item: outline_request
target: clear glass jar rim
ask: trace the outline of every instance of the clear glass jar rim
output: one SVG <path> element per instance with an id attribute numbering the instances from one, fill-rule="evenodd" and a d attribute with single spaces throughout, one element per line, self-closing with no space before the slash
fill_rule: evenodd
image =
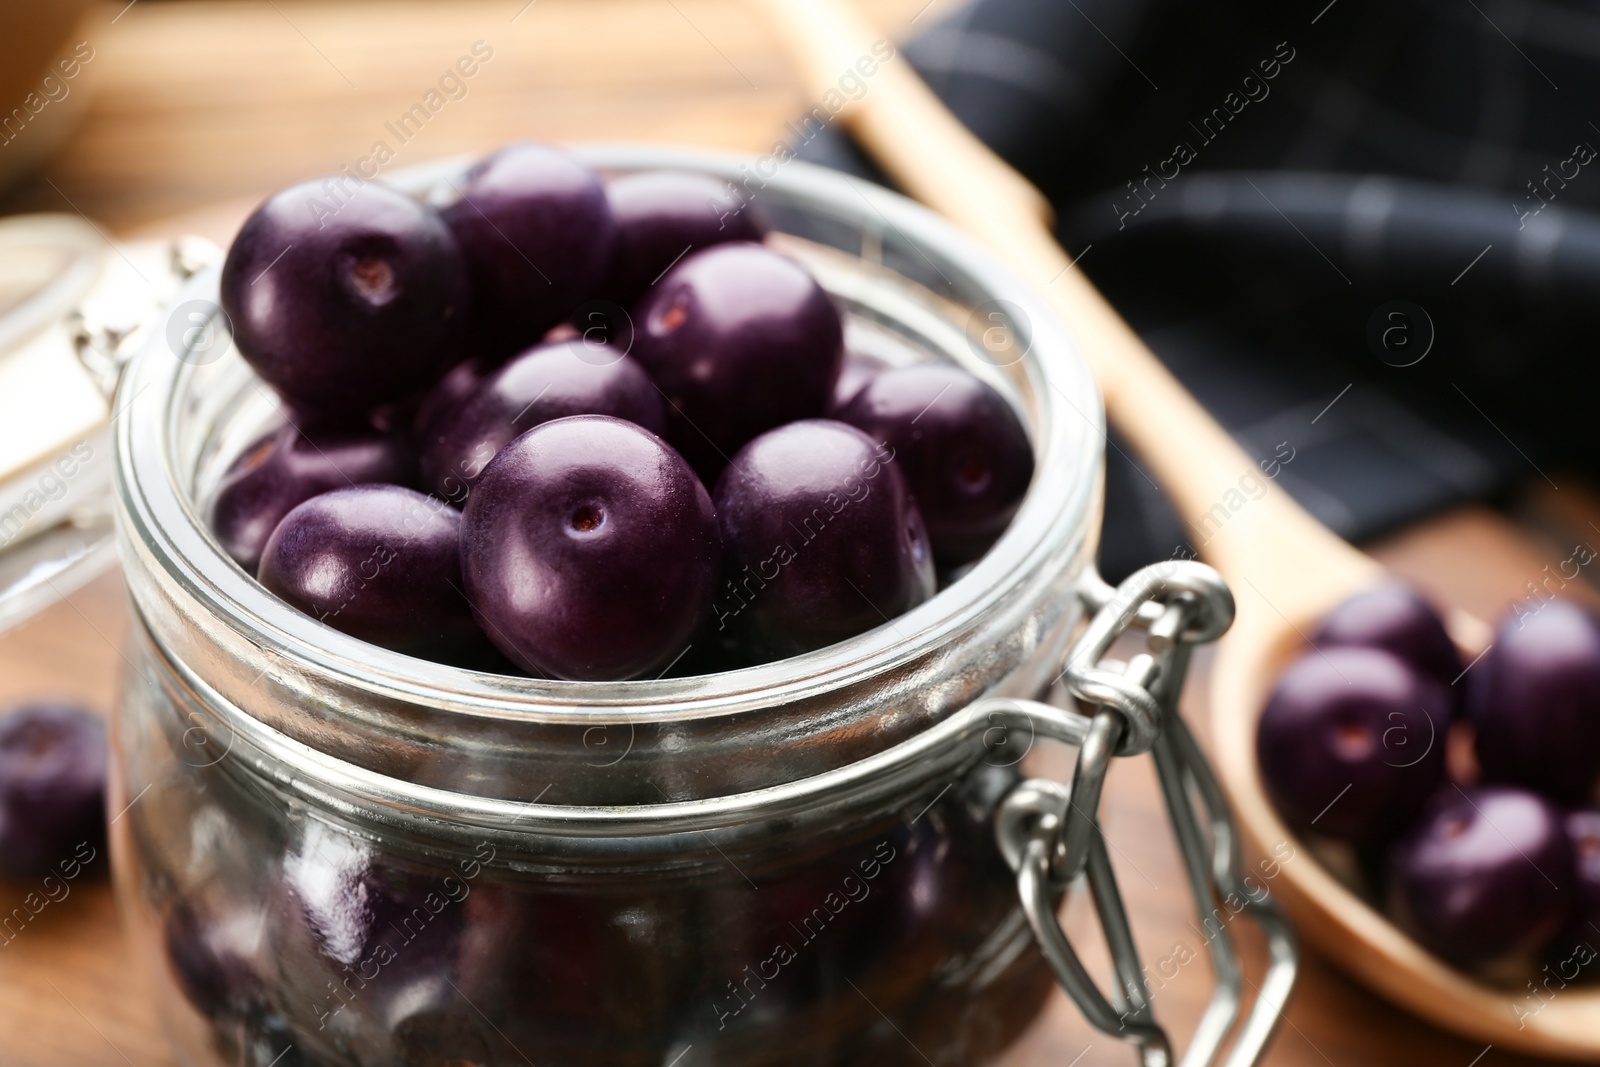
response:
<path id="1" fill-rule="evenodd" d="M 1006 534 L 971 571 L 923 605 L 889 624 L 817 652 L 721 674 L 685 678 L 584 683 L 488 675 L 393 653 L 336 632 L 276 599 L 228 559 L 206 528 L 173 453 L 173 422 L 196 366 L 175 355 L 158 329 L 124 375 L 116 406 L 116 475 L 122 548 L 167 581 L 169 590 L 215 606 L 215 614 L 249 643 L 271 654 L 385 697 L 509 719 L 559 723 L 666 722 L 753 710 L 762 703 L 794 701 L 850 683 L 937 647 L 961 622 L 987 610 L 1021 576 L 1066 539 L 1082 538 L 1097 504 L 1105 429 L 1101 399 L 1066 330 L 1034 292 L 955 226 L 897 193 L 821 168 L 790 160 L 760 186 L 833 215 L 902 236 L 959 290 L 1003 300 L 1028 317 L 1032 343 L 1021 363 L 1041 412 L 1034 425 L 1037 471 L 1034 484 Z M 740 184 L 767 161 L 733 154 L 646 146 L 590 144 L 570 149 L 596 168 L 700 170 Z M 470 160 L 451 159 L 398 171 L 384 180 L 417 191 L 465 168 Z M 215 272 L 198 277 L 178 300 L 215 298 Z"/>

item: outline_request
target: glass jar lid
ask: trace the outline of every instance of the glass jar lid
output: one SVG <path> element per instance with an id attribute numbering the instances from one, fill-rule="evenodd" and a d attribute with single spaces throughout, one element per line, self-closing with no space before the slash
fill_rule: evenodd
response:
<path id="1" fill-rule="evenodd" d="M 137 345 L 184 274 L 216 256 L 216 249 L 187 240 L 178 245 L 157 241 L 113 243 L 91 222 L 77 215 L 39 214 L 0 219 L 0 631 L 19 623 L 106 570 L 115 560 L 110 501 L 112 394 L 127 354 Z"/>

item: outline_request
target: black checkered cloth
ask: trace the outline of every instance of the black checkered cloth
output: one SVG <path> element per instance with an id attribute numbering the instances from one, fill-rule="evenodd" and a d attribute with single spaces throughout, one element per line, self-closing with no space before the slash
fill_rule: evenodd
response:
<path id="1" fill-rule="evenodd" d="M 904 54 L 962 121 L 1045 190 L 1059 211 L 1061 241 L 1158 354 L 1256 458 L 1292 456 L 1276 476 L 1310 511 L 1347 538 L 1361 541 L 1465 499 L 1491 498 L 1524 481 L 1600 472 L 1600 422 L 1589 412 L 1600 397 L 1600 152 L 1600 5 L 1499 0 L 1329 0 L 1221 3 L 1178 0 L 978 0 L 905 42 Z M 1102 567 L 1112 579 L 1203 536 L 1176 514 L 1119 445 L 1110 452 Z M 856 150 L 830 131 L 801 147 L 802 157 L 873 175 Z"/>

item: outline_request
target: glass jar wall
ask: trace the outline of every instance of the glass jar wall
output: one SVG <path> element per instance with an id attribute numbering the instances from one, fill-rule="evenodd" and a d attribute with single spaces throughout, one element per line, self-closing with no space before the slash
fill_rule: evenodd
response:
<path id="1" fill-rule="evenodd" d="M 1073 590 L 1095 546 L 1103 425 L 1094 388 L 1046 311 L 959 234 L 908 201 L 793 162 L 765 171 L 735 158 L 611 147 L 585 153 L 600 169 L 695 168 L 739 183 L 776 231 L 772 241 L 805 261 L 846 312 L 848 343 L 895 361 L 952 358 L 1000 388 L 1027 418 L 1040 472 L 1011 528 L 988 555 L 929 602 L 883 627 L 806 656 L 706 677 L 594 684 L 485 675 L 401 656 L 339 634 L 275 600 L 224 555 L 200 522 L 207 494 L 230 459 L 281 415 L 235 353 L 176 351 L 159 335 L 125 375 L 116 434 L 119 536 L 138 632 L 119 718 L 112 847 L 118 886 L 181 1057 L 191 1064 L 727 1064 L 982 1063 L 1032 1019 L 1049 986 L 993 840 L 992 815 L 1027 747 L 1021 738 L 921 752 L 916 741 L 984 694 L 1040 696 L 1054 679 L 1080 611 Z M 398 179 L 419 192 L 456 167 L 444 163 Z M 215 275 L 207 273 L 180 300 L 215 301 Z"/>

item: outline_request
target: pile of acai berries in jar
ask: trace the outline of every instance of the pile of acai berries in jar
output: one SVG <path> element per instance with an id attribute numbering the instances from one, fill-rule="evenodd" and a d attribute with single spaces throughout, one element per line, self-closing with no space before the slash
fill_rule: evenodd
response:
<path id="1" fill-rule="evenodd" d="M 519 142 L 500 149 L 419 199 L 374 181 L 340 194 L 312 180 L 271 196 L 247 221 L 226 256 L 220 291 L 238 351 L 281 400 L 288 421 L 235 459 L 211 501 L 210 526 L 224 549 L 276 596 L 341 632 L 411 655 L 491 672 L 591 681 L 717 672 L 811 651 L 878 626 L 918 605 L 990 547 L 1014 515 L 1034 473 L 1030 441 L 1015 410 L 993 387 L 946 361 L 895 367 L 847 352 L 840 310 L 803 265 L 769 246 L 749 204 L 717 178 L 663 170 L 606 179 L 552 146 Z"/>

